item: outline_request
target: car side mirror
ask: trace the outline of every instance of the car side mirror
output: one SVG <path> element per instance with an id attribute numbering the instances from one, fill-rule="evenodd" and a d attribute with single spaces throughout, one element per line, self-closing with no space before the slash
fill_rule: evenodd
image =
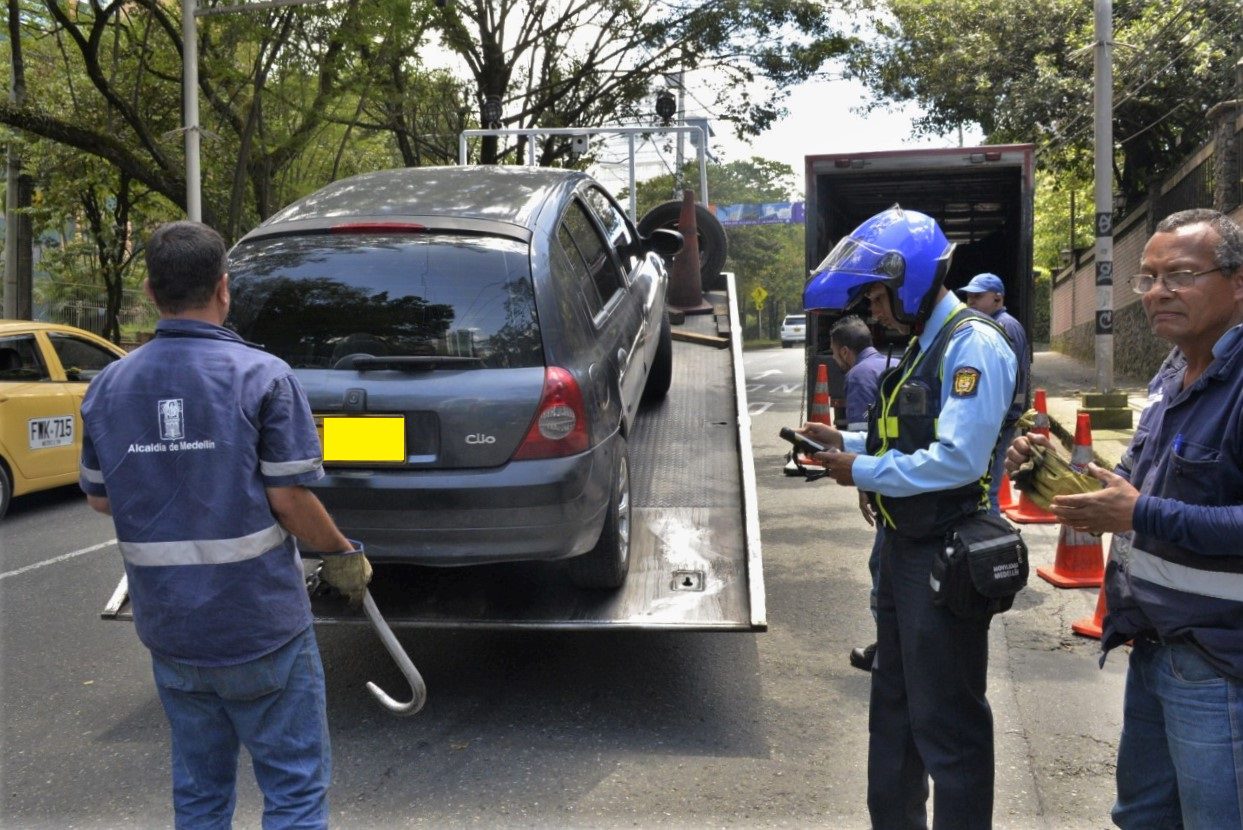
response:
<path id="1" fill-rule="evenodd" d="M 682 250 L 685 242 L 680 232 L 664 228 L 655 228 L 643 240 L 644 247 L 649 251 L 654 252 L 666 259 L 670 259 Z"/>

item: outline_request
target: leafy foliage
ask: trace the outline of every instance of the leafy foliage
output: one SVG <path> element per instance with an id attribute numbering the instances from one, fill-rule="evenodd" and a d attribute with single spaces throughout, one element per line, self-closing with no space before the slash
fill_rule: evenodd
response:
<path id="1" fill-rule="evenodd" d="M 1035 142 L 1041 167 L 1074 182 L 1065 188 L 1090 183 L 1093 134 L 1093 62 L 1094 24 L 1091 4 L 1075 0 L 857 0 L 857 10 L 873 20 L 871 35 L 861 40 L 849 59 L 850 71 L 874 90 L 879 102 L 915 102 L 926 112 L 916 123 L 923 133 L 940 134 L 966 123 L 978 123 L 991 143 Z M 1243 7 L 1235 0 L 1172 0 L 1163 4 L 1139 0 L 1117 0 L 1114 5 L 1114 82 L 1115 188 L 1133 205 L 1141 199 L 1152 180 L 1168 171 L 1208 138 L 1207 109 L 1231 96 L 1237 47 L 1243 40 Z"/>

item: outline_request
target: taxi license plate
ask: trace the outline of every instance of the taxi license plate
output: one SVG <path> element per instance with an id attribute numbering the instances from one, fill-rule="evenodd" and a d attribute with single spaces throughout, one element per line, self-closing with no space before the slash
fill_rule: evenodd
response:
<path id="1" fill-rule="evenodd" d="M 325 416 L 322 422 L 322 439 L 325 462 L 402 462 L 406 461 L 405 440 L 405 419 L 401 416 L 338 417 Z"/>

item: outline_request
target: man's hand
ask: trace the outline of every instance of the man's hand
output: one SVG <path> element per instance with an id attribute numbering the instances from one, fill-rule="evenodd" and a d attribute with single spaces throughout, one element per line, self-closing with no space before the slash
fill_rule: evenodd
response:
<path id="1" fill-rule="evenodd" d="M 1060 522 L 1077 531 L 1084 531 L 1098 534 L 1103 532 L 1122 533 L 1133 529 L 1132 520 L 1134 508 L 1140 493 L 1124 478 L 1093 464 L 1089 464 L 1088 472 L 1104 484 L 1104 489 L 1091 493 L 1055 497 L 1051 505 L 1051 510 Z"/>
<path id="2" fill-rule="evenodd" d="M 817 422 L 805 422 L 796 432 L 809 438 L 831 449 L 839 450 L 843 449 L 843 443 L 841 433 L 828 425 Z"/>
<path id="3" fill-rule="evenodd" d="M 842 452 L 838 450 L 832 450 L 827 452 L 815 453 L 813 458 L 816 462 L 824 466 L 828 475 L 834 479 L 838 484 L 845 486 L 853 486 L 852 464 L 858 454 Z"/>
<path id="4" fill-rule="evenodd" d="M 321 575 L 324 580 L 347 597 L 351 605 L 360 605 L 372 576 L 372 567 L 363 552 L 338 555 L 325 555 L 322 560 Z"/>
<path id="5" fill-rule="evenodd" d="M 865 520 L 869 526 L 875 526 L 876 518 L 875 510 L 867 493 L 859 490 L 859 508 Z"/>
<path id="6" fill-rule="evenodd" d="M 1028 434 L 1016 437 L 1006 452 L 1004 467 L 1007 474 L 1013 478 L 1021 466 L 1029 460 L 1033 454 L 1031 448 L 1033 444 L 1055 452 L 1054 446 L 1048 437 L 1039 433 L 1028 433 Z"/>

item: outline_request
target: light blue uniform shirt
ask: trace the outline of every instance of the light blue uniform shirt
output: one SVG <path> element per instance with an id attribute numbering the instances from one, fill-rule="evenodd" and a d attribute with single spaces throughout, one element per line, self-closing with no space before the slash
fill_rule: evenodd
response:
<path id="1" fill-rule="evenodd" d="M 953 334 L 942 361 L 941 408 L 937 423 L 937 441 L 928 448 L 908 455 L 892 450 L 879 457 L 865 454 L 866 432 L 842 432 L 844 451 L 859 454 L 852 464 L 852 474 L 856 488 L 894 498 L 959 487 L 979 479 L 988 468 L 1005 413 L 1012 403 L 1018 367 L 1016 357 L 1005 335 L 985 323 L 973 322 Z M 965 305 L 949 292 L 934 307 L 925 330 L 919 337 L 921 351 L 926 351 L 950 316 Z M 955 371 L 968 367 L 980 372 L 974 393 L 966 396 L 952 395 Z"/>

